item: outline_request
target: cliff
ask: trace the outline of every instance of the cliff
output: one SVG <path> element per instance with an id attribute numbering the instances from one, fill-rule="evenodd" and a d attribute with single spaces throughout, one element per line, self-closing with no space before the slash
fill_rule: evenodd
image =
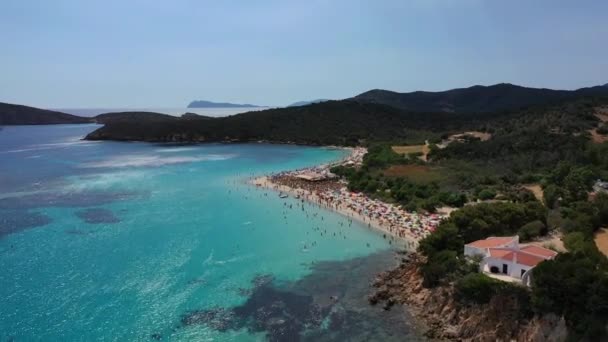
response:
<path id="1" fill-rule="evenodd" d="M 496 296 L 486 305 L 465 305 L 456 300 L 453 286 L 442 286 L 430 289 L 422 286 L 423 277 L 419 272 L 419 261 L 415 256 L 402 262 L 397 268 L 380 274 L 374 283 L 376 290 L 369 298 L 371 304 L 383 303 L 386 310 L 395 304 L 404 304 L 408 306 L 413 315 L 423 322 L 428 327 L 427 337 L 435 339 L 467 341 L 518 341 L 553 342 L 566 340 L 567 330 L 563 318 L 550 315 L 540 317 L 536 315 L 525 316 L 521 314 L 521 303 L 514 297 Z"/>

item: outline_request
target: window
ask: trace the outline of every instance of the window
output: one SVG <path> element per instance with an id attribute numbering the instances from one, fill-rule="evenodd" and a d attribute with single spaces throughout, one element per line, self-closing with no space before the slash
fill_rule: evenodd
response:
<path id="1" fill-rule="evenodd" d="M 502 273 L 504 274 L 508 274 L 508 268 L 507 264 L 503 264 L 502 267 Z"/>

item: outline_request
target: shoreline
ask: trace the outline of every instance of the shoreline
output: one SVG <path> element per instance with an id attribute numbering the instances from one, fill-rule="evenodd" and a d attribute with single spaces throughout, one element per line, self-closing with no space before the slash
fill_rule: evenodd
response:
<path id="1" fill-rule="evenodd" d="M 360 166 L 367 150 L 363 148 L 341 148 L 350 152 L 347 156 L 334 162 L 297 170 L 286 171 L 274 174 L 250 178 L 247 182 L 257 187 L 271 190 L 279 194 L 283 193 L 298 199 L 334 212 L 359 222 L 391 239 L 391 243 L 397 242 L 409 251 L 415 251 L 418 246 L 418 242 L 436 228 L 445 215 L 435 214 L 427 215 L 407 212 L 396 205 L 372 199 L 360 193 L 352 192 L 346 189 L 346 184 L 335 180 L 329 170 L 332 166 L 343 165 Z M 309 181 L 312 176 L 325 177 L 319 183 L 317 179 Z M 338 148 L 333 145 L 327 148 Z M 289 185 L 284 183 L 293 183 Z"/>
<path id="2" fill-rule="evenodd" d="M 306 190 L 293 188 L 280 184 L 272 182 L 269 176 L 262 176 L 250 180 L 250 184 L 280 193 L 285 193 L 295 198 L 303 199 L 310 204 L 316 205 L 357 221 L 365 225 L 369 228 L 372 228 L 403 243 L 408 250 L 416 250 L 419 239 L 414 236 L 400 236 L 386 227 L 380 220 L 375 219 L 371 219 L 347 207 L 336 205 L 332 206 L 327 204 L 316 194 Z"/>

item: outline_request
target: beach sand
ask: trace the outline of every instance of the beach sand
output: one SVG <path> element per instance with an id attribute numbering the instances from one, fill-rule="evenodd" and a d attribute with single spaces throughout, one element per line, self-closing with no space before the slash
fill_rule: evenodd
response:
<path id="1" fill-rule="evenodd" d="M 373 228 L 386 235 L 394 237 L 396 240 L 401 241 L 408 250 L 415 250 L 418 245 L 419 237 L 406 231 L 404 236 L 400 236 L 396 231 L 391 231 L 390 227 L 387 223 L 377 219 L 370 218 L 342 205 L 338 205 L 332 206 L 324 204 L 320 197 L 314 193 L 303 189 L 296 189 L 283 185 L 275 183 L 268 176 L 264 176 L 253 179 L 251 183 L 257 186 L 288 194 L 294 197 L 303 199 L 310 203 L 315 204 L 334 211 L 340 214 L 358 221 L 367 225 L 371 228 Z"/>

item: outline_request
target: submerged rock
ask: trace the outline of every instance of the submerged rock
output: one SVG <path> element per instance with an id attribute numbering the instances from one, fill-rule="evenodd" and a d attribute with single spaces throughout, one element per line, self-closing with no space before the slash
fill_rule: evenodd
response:
<path id="1" fill-rule="evenodd" d="M 29 229 L 43 226 L 52 222 L 51 218 L 43 214 L 21 210 L 5 210 L 7 211 L 0 210 L 0 238 L 7 235 Z"/>
<path id="2" fill-rule="evenodd" d="M 369 292 L 371 283 L 378 268 L 389 264 L 394 265 L 394 257 L 392 252 L 384 252 L 365 257 L 344 261 L 318 262 L 312 268 L 311 273 L 294 282 L 275 282 L 272 275 L 258 275 L 251 280 L 252 288 L 246 291 L 242 289 L 241 293 L 249 295 L 243 304 L 229 308 L 215 307 L 187 312 L 181 319 L 182 328 L 194 328 L 199 324 L 221 332 L 234 331 L 245 329 L 252 333 L 264 333 L 268 341 L 368 341 L 372 340 L 385 341 L 421 340 L 423 335 L 414 329 L 407 314 L 398 310 L 387 311 L 369 306 L 366 296 Z"/>
<path id="3" fill-rule="evenodd" d="M 89 209 L 83 210 L 76 212 L 76 216 L 77 216 L 85 222 L 91 224 L 107 224 L 116 223 L 120 222 L 120 219 L 114 215 L 112 211 L 106 209 L 100 208 L 93 208 Z"/>

